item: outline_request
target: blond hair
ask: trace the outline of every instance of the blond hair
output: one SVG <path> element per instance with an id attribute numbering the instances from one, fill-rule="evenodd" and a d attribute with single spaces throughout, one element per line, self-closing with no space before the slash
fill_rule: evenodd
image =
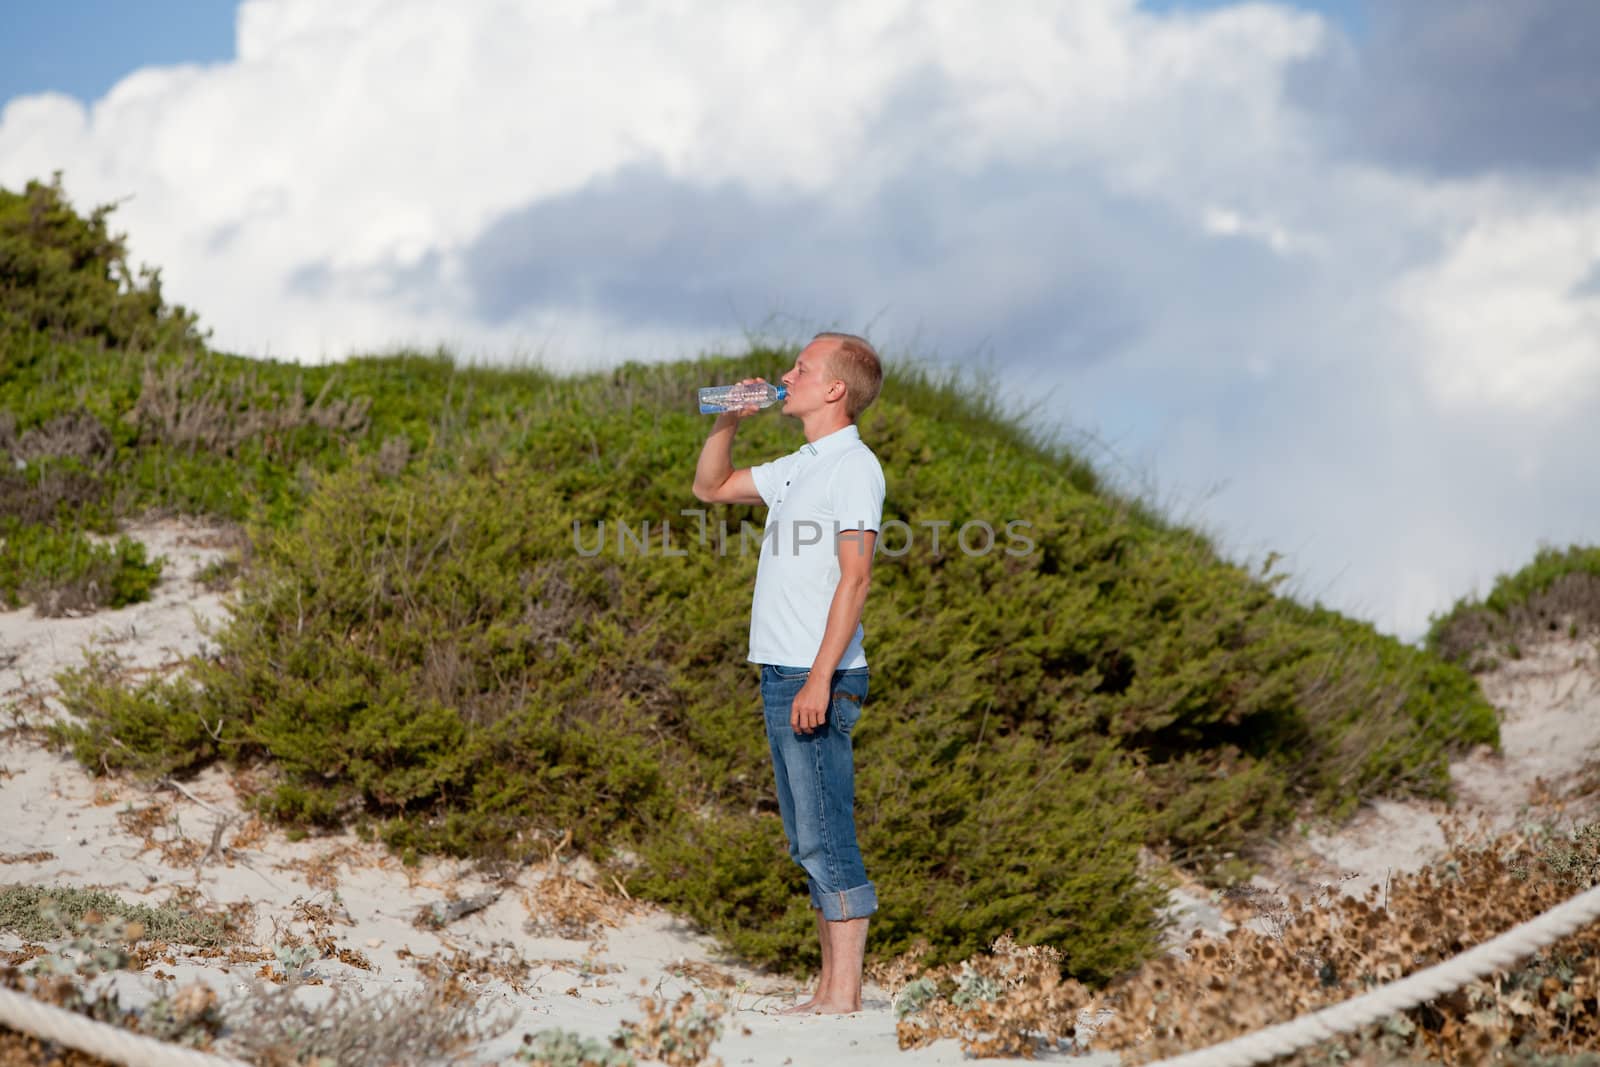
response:
<path id="1" fill-rule="evenodd" d="M 852 422 L 876 399 L 882 385 L 882 371 L 879 358 L 874 348 L 865 338 L 849 333 L 826 331 L 816 334 L 813 340 L 832 339 L 841 342 L 828 354 L 827 361 L 830 375 L 843 381 L 847 386 L 846 411 Z"/>

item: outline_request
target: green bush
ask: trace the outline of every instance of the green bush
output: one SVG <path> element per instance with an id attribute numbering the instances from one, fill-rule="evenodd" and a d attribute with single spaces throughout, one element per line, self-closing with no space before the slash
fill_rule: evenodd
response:
<path id="1" fill-rule="evenodd" d="M 220 728 L 205 722 L 197 688 L 190 680 L 150 678 L 132 686 L 124 682 L 115 657 L 90 657 L 84 666 L 59 673 L 60 700 L 73 717 L 50 728 L 55 740 L 72 746 L 77 759 L 100 772 L 129 771 L 149 779 L 204 766 L 218 757 Z"/>
<path id="2" fill-rule="evenodd" d="M 86 612 L 105 607 L 119 607 L 146 599 L 159 578 L 163 558 L 149 559 L 144 544 L 124 536 L 109 544 L 92 540 L 81 530 L 58 531 L 43 525 L 20 525 L 0 520 L 0 600 L 12 608 L 29 601 L 41 615 L 57 615 Z"/>
<path id="3" fill-rule="evenodd" d="M 133 270 L 127 262 L 123 238 L 109 233 L 106 221 L 112 208 L 102 206 L 83 218 L 66 202 L 58 175 L 49 185 L 31 180 L 20 195 L 0 188 L 0 332 L 37 333 L 64 339 L 91 339 L 112 348 L 145 349 L 198 342 L 193 315 L 163 302 L 158 270 Z"/>
<path id="4" fill-rule="evenodd" d="M 1600 629 L 1600 546 L 1570 546 L 1566 549 L 1542 548 L 1531 562 L 1513 574 L 1498 576 L 1487 598 L 1464 598 L 1444 614 L 1433 619 L 1425 641 L 1427 649 L 1446 659 L 1476 668 L 1489 666 L 1500 653 L 1516 658 L 1517 643 L 1553 634 L 1571 636 L 1582 630 Z"/>

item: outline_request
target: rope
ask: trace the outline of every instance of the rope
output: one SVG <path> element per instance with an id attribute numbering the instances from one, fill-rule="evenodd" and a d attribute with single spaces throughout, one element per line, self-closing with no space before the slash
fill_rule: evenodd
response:
<path id="1" fill-rule="evenodd" d="M 161 1041 L 57 1007 L 0 987 L 0 1024 L 58 1045 L 72 1048 L 127 1067 L 246 1067 L 241 1061 Z"/>
<path id="2" fill-rule="evenodd" d="M 1284 1056 L 1423 1003 L 1529 955 L 1600 917 L 1600 886 L 1595 886 L 1545 913 L 1455 957 L 1357 997 L 1301 1017 L 1205 1048 L 1160 1061 L 1151 1067 L 1245 1067 Z"/>

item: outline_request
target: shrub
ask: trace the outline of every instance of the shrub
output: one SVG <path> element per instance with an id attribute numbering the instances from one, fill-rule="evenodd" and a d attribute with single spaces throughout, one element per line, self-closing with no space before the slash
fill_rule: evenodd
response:
<path id="1" fill-rule="evenodd" d="M 128 903 L 104 891 L 61 886 L 10 885 L 0 888 L 0 928 L 25 940 L 38 942 L 54 940 L 67 931 L 97 915 L 139 924 L 143 937 L 153 940 L 209 948 L 221 946 L 231 940 L 224 917 L 196 911 L 191 907 L 168 904 L 157 907 Z"/>
<path id="2" fill-rule="evenodd" d="M 149 559 L 144 544 L 125 536 L 110 544 L 94 541 L 78 530 L 60 532 L 43 525 L 19 525 L 0 522 L 0 600 L 12 607 L 30 601 L 40 615 L 51 616 L 82 613 L 105 607 L 118 607 L 145 600 L 158 581 L 164 558 Z"/>
<path id="3" fill-rule="evenodd" d="M 52 725 L 51 734 L 56 741 L 71 746 L 77 759 L 100 772 L 130 771 L 149 779 L 201 767 L 218 756 L 225 720 L 219 718 L 214 726 L 206 721 L 200 697 L 191 680 L 149 678 L 135 685 L 125 684 L 117 659 L 109 656 L 90 657 L 83 666 L 59 674 L 60 700 L 72 717 Z"/>
<path id="4" fill-rule="evenodd" d="M 0 331 L 34 331 L 65 339 L 90 339 L 114 348 L 145 348 L 197 342 L 194 316 L 163 303 L 158 270 L 130 268 L 122 237 L 112 235 L 106 226 L 111 207 L 100 207 L 84 218 L 76 213 L 65 198 L 58 174 L 49 185 L 31 180 L 20 195 L 0 188 Z"/>
<path id="5" fill-rule="evenodd" d="M 1425 646 L 1443 658 L 1476 668 L 1489 665 L 1498 654 L 1511 655 L 1516 643 L 1554 634 L 1563 635 L 1582 629 L 1600 630 L 1600 547 L 1571 546 L 1564 550 L 1543 547 L 1531 562 L 1513 574 L 1498 576 L 1487 598 L 1464 598 L 1443 615 L 1432 619 Z"/>

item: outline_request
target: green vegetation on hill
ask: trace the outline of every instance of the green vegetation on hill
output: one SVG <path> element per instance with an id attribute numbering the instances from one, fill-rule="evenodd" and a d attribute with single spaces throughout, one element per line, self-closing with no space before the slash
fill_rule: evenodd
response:
<path id="1" fill-rule="evenodd" d="M 1521 643 L 1555 632 L 1574 636 L 1582 629 L 1600 629 L 1600 546 L 1570 546 L 1566 549 L 1542 548 L 1533 561 L 1511 575 L 1499 575 L 1486 599 L 1465 598 L 1449 611 L 1433 620 L 1426 638 L 1426 648 L 1447 659 L 1477 669 L 1502 656 L 1517 657 Z"/>
<path id="2" fill-rule="evenodd" d="M 404 851 L 539 857 L 567 830 L 630 889 L 686 912 L 750 958 L 792 968 L 812 962 L 811 918 L 777 820 L 753 671 L 743 658 L 757 541 L 740 551 L 740 522 L 760 523 L 759 508 L 708 508 L 703 540 L 688 483 L 708 424 L 691 406 L 694 386 L 784 370 L 793 353 L 758 347 L 741 355 L 560 377 L 539 370 L 465 368 L 442 356 L 397 355 L 314 368 L 224 357 L 182 338 L 165 347 L 116 351 L 28 323 L 7 326 L 0 399 L 14 415 L 14 442 L 68 417 L 104 447 L 71 470 L 72 499 L 51 501 L 34 469 L 69 469 L 45 448 L 26 454 L 16 492 L 37 524 L 64 536 L 157 507 L 246 521 L 251 540 L 232 619 L 182 680 L 125 685 L 102 663 L 64 679 L 75 722 L 60 731 L 87 767 L 177 773 L 223 758 L 272 770 L 258 804 L 279 818 L 317 826 L 352 821 Z M 968 956 L 1003 932 L 1060 947 L 1074 976 L 1104 981 L 1154 950 L 1159 891 L 1139 875 L 1137 849 L 1148 844 L 1214 873 L 1303 804 L 1337 812 L 1376 792 L 1444 793 L 1450 752 L 1497 738 L 1493 713 L 1465 671 L 1331 612 L 1277 597 L 1277 579 L 1224 561 L 1204 538 L 1100 487 L 1088 466 L 964 393 L 958 383 L 899 366 L 861 425 L 888 473 L 887 526 L 866 613 L 873 687 L 859 731 L 858 813 L 864 851 L 884 904 L 873 925 L 873 950 L 889 954 L 926 938 L 938 960 Z M 744 425 L 734 458 L 752 463 L 796 448 L 795 427 L 774 415 Z"/>

